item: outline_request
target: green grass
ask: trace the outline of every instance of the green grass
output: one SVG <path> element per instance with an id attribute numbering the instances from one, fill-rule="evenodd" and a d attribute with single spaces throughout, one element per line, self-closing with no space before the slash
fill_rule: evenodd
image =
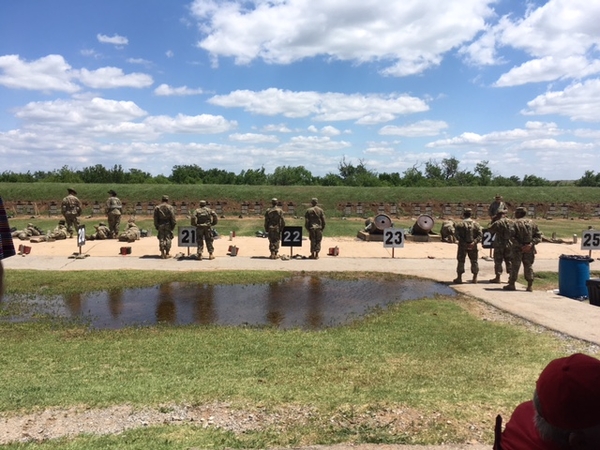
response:
<path id="1" fill-rule="evenodd" d="M 262 407 L 272 411 L 291 405 L 312 410 L 309 421 L 289 424 L 283 430 L 271 428 L 239 434 L 190 426 L 162 426 L 136 430 L 117 436 L 63 439 L 42 444 L 24 444 L 7 447 L 32 449 L 103 448 L 252 448 L 345 442 L 421 443 L 464 442 L 471 440 L 474 426 L 489 443 L 493 418 L 499 411 L 505 415 L 519 402 L 530 397 L 536 376 L 549 360 L 575 350 L 586 351 L 585 345 L 546 334 L 531 333 L 527 328 L 502 322 L 484 321 L 469 312 L 477 303 L 471 299 L 439 297 L 400 304 L 347 326 L 319 331 L 281 330 L 270 328 L 198 326 L 172 327 L 164 326 L 95 331 L 80 326 L 48 320 L 34 323 L 1 323 L 2 349 L 0 356 L 0 412 L 8 415 L 55 407 L 83 406 L 93 408 L 122 404 L 157 407 L 164 404 L 198 404 L 227 401 L 234 408 Z M 8 271 L 9 292 L 54 293 L 76 288 L 80 291 L 102 290 L 103 280 L 96 280 L 92 271 L 79 273 Z M 123 271 L 107 274 L 122 287 L 148 286 L 169 281 L 226 282 L 232 279 L 227 272 L 179 273 Z M 363 416 L 398 409 L 412 410 L 424 418 L 422 424 L 411 424 L 405 433 L 389 433 L 387 426 L 366 421 Z M 287 274 L 243 272 L 235 282 L 252 283 L 282 279 Z M 18 278 L 27 288 L 14 286 Z M 354 274 L 339 274 L 352 279 Z"/>
<path id="2" fill-rule="evenodd" d="M 382 202 L 400 204 L 402 209 L 401 214 L 411 214 L 411 203 L 430 203 L 438 209 L 441 204 L 462 202 L 469 205 L 486 204 L 492 201 L 496 194 L 501 193 L 511 209 L 521 204 L 546 205 L 553 203 L 558 205 L 565 203 L 573 206 L 585 204 L 592 207 L 598 204 L 600 188 L 589 188 L 570 186 L 544 187 L 451 187 L 429 188 L 406 188 L 402 187 L 374 188 L 303 186 L 246 186 L 224 185 L 127 185 L 80 184 L 72 186 L 78 191 L 78 196 L 85 204 L 86 214 L 91 213 L 92 206 L 96 201 L 103 205 L 107 198 L 109 189 L 115 189 L 121 200 L 127 204 L 126 208 L 132 211 L 136 202 L 158 202 L 163 194 L 168 194 L 174 202 L 197 203 L 202 198 L 213 203 L 219 201 L 225 204 L 226 211 L 236 215 L 240 213 L 239 204 L 243 202 L 261 202 L 267 206 L 271 197 L 276 197 L 285 203 L 294 202 L 301 214 L 312 197 L 318 197 L 320 203 L 331 217 L 343 215 L 344 205 L 349 202 L 356 204 L 360 202 L 364 209 L 364 216 L 371 216 L 377 214 L 377 205 Z M 0 191 L 5 201 L 9 202 L 18 201 L 43 203 L 58 202 L 66 195 L 67 184 L 55 183 L 0 183 Z"/>

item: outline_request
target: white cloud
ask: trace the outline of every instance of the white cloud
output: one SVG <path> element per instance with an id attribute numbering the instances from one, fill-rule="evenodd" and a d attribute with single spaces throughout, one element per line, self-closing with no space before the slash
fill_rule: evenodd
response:
<path id="1" fill-rule="evenodd" d="M 162 84 L 154 90 L 154 94 L 160 96 L 183 96 L 198 95 L 203 93 L 203 90 L 199 88 L 197 89 L 188 88 L 187 86 L 176 87 L 172 87 L 167 84 Z"/>
<path id="2" fill-rule="evenodd" d="M 91 71 L 87 69 L 81 69 L 79 77 L 80 81 L 85 85 L 96 89 L 103 88 L 118 88 L 125 87 L 142 88 L 147 87 L 153 84 L 153 80 L 151 76 L 141 73 L 124 74 L 121 69 L 113 67 L 106 67 Z"/>
<path id="3" fill-rule="evenodd" d="M 163 115 L 149 117 L 144 121 L 154 129 L 162 133 L 176 133 L 199 134 L 213 134 L 227 132 L 237 127 L 237 122 L 233 121 L 227 121 L 224 117 L 204 114 L 193 116 L 179 114 L 173 117 Z"/>
<path id="4" fill-rule="evenodd" d="M 116 34 L 113 36 L 109 36 L 101 34 L 97 34 L 97 40 L 101 43 L 111 44 L 117 46 L 123 46 L 128 45 L 128 39 L 125 37 Z"/>
<path id="5" fill-rule="evenodd" d="M 570 117 L 571 120 L 578 120 L 590 122 L 596 122 L 600 121 L 600 79 L 593 79 L 571 85 L 561 91 L 551 91 L 541 95 L 527 103 L 528 109 L 521 112 L 526 115 L 546 115 L 553 114 Z"/>
<path id="6" fill-rule="evenodd" d="M 539 140 L 563 134 L 563 130 L 558 129 L 556 124 L 551 122 L 547 123 L 543 122 L 527 122 L 525 128 L 516 128 L 511 130 L 501 131 L 497 131 L 482 135 L 477 133 L 470 132 L 466 132 L 456 137 L 435 141 L 427 144 L 427 148 L 450 147 L 481 146 L 508 144 L 539 141 Z"/>
<path id="7" fill-rule="evenodd" d="M 168 58 L 173 58 L 174 56 L 174 52 L 172 50 L 168 50 L 165 54 Z"/>
<path id="8" fill-rule="evenodd" d="M 238 107 L 252 113 L 270 116 L 281 115 L 291 118 L 298 118 L 312 116 L 314 120 L 319 121 L 359 120 L 365 117 L 376 114 L 387 114 L 394 116 L 426 111 L 429 107 L 423 100 L 405 94 L 373 95 L 330 93 L 320 93 L 312 91 L 296 92 L 271 88 L 262 91 L 237 90 L 227 95 L 218 95 L 208 99 L 209 103 L 227 108 Z"/>
<path id="9" fill-rule="evenodd" d="M 346 2 L 338 0 L 322 0 L 313 2 L 297 0 L 267 2 L 262 0 L 217 2 L 213 0 L 195 0 L 191 6 L 192 13 L 199 22 L 204 38 L 197 44 L 215 57 L 234 57 L 237 64 L 247 64 L 258 57 L 269 63 L 286 64 L 321 55 L 335 59 L 359 62 L 377 61 L 385 65 L 383 74 L 397 76 L 416 74 L 440 63 L 443 54 L 469 41 L 485 28 L 485 19 L 493 14 L 489 6 L 495 0 L 469 0 L 440 2 L 436 0 L 411 0 L 388 2 L 369 0 L 358 2 Z"/>
<path id="10" fill-rule="evenodd" d="M 49 55 L 31 62 L 24 61 L 17 55 L 0 56 L 0 84 L 9 88 L 45 91 L 59 91 L 69 93 L 76 93 L 82 88 L 76 83 L 79 82 L 94 89 L 128 87 L 141 88 L 151 86 L 153 81 L 151 76 L 141 73 L 124 74 L 121 69 L 113 67 L 105 67 L 94 70 L 83 69 L 75 70 L 59 55 Z"/>
<path id="11" fill-rule="evenodd" d="M 229 136 L 229 140 L 236 142 L 249 143 L 253 144 L 270 143 L 275 143 L 279 142 L 278 138 L 273 135 L 266 135 L 255 133 L 246 133 L 242 134 L 240 133 L 236 133 Z"/>
<path id="12" fill-rule="evenodd" d="M 287 133 L 291 133 L 292 131 L 287 125 L 283 124 L 271 124 L 264 126 L 261 131 L 270 132 Z"/>
<path id="13" fill-rule="evenodd" d="M 77 79 L 78 73 L 72 69 L 62 56 L 58 55 L 49 55 L 31 62 L 24 61 L 17 55 L 0 56 L 0 85 L 15 89 L 22 89 L 46 91 L 58 91 L 70 93 L 76 92 L 81 88 L 72 80 Z"/>
<path id="14" fill-rule="evenodd" d="M 467 55 L 472 62 L 483 64 L 496 64 L 502 62 L 503 58 L 498 56 L 499 51 L 514 49 L 524 53 L 526 60 L 518 66 L 512 68 L 498 79 L 496 86 L 511 86 L 534 82 L 557 80 L 564 78 L 573 78 L 577 79 L 600 72 L 600 63 L 596 55 L 597 49 L 600 45 L 600 28 L 597 23 L 597 19 L 600 15 L 600 2 L 585 0 L 550 0 L 539 6 L 531 5 L 524 17 L 513 15 L 502 17 L 494 26 L 488 26 L 485 32 L 475 41 L 462 48 L 461 52 Z"/>
<path id="15" fill-rule="evenodd" d="M 388 135 L 409 137 L 432 136 L 436 136 L 444 129 L 448 128 L 447 122 L 442 121 L 425 120 L 402 126 L 386 126 L 380 129 L 379 134 L 382 135 Z"/>

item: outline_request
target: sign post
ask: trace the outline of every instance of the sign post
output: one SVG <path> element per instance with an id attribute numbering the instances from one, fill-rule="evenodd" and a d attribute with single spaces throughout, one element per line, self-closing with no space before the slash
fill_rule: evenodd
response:
<path id="1" fill-rule="evenodd" d="M 405 240 L 404 231 L 403 229 L 389 227 L 383 230 L 383 244 L 384 248 L 392 248 L 392 258 L 394 258 L 394 252 L 395 248 L 403 248 Z"/>
<path id="2" fill-rule="evenodd" d="M 281 243 L 281 247 L 290 247 L 290 258 L 294 257 L 293 256 L 293 247 L 302 247 L 302 232 L 303 228 L 300 226 L 287 226 L 283 228 Z"/>
<path id="3" fill-rule="evenodd" d="M 197 247 L 197 232 L 196 227 L 192 226 L 179 226 L 178 229 L 178 247 L 187 247 L 187 256 L 191 255 L 190 254 L 190 247 Z"/>
<path id="4" fill-rule="evenodd" d="M 82 246 L 84 246 L 86 242 L 86 240 L 85 225 L 79 225 L 77 232 L 77 242 L 79 250 L 79 257 L 81 257 L 82 251 Z"/>

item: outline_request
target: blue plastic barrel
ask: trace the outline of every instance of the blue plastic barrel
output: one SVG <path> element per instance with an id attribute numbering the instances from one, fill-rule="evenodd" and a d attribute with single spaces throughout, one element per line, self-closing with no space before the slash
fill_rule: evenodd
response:
<path id="1" fill-rule="evenodd" d="M 588 297 L 588 290 L 586 282 L 590 277 L 590 272 L 589 263 L 594 260 L 586 256 L 574 255 L 560 255 L 559 260 L 559 294 L 568 297 L 576 299 Z"/>

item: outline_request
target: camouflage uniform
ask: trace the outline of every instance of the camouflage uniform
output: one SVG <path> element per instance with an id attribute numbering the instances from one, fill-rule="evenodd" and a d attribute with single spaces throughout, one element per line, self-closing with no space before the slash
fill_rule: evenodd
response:
<path id="1" fill-rule="evenodd" d="M 532 291 L 532 286 L 534 278 L 533 267 L 536 252 L 535 245 L 539 244 L 542 239 L 542 235 L 537 225 L 533 220 L 526 218 L 526 210 L 522 207 L 518 207 L 515 212 L 515 219 L 511 236 L 512 246 L 512 268 L 509 279 L 508 285 L 503 287 L 506 290 L 516 290 L 515 285 L 522 262 L 524 271 L 524 279 L 528 282 L 527 291 Z"/>
<path id="2" fill-rule="evenodd" d="M 270 255 L 270 259 L 276 259 L 280 246 L 281 234 L 285 225 L 283 210 L 277 206 L 277 199 L 273 198 L 272 201 L 272 207 L 268 208 L 265 213 L 264 228 L 268 234 Z"/>
<path id="3" fill-rule="evenodd" d="M 122 204 L 120 200 L 117 196 L 117 193 L 113 190 L 107 191 L 111 196 L 107 199 L 105 211 L 107 215 L 108 225 L 111 234 L 110 238 L 117 238 L 119 231 L 121 216 Z"/>
<path id="4" fill-rule="evenodd" d="M 92 240 L 102 240 L 109 239 L 111 234 L 109 228 L 102 222 L 98 223 L 100 224 L 94 226 L 95 230 L 96 230 L 95 233 L 91 234 L 87 239 Z"/>
<path id="5" fill-rule="evenodd" d="M 312 206 L 307 209 L 305 213 L 305 227 L 309 232 L 311 259 L 318 259 L 318 255 L 321 249 L 321 242 L 326 224 L 323 210 L 317 205 L 318 201 L 315 197 L 311 201 Z"/>
<path id="6" fill-rule="evenodd" d="M 488 280 L 493 283 L 500 283 L 500 277 L 503 271 L 503 262 L 506 266 L 506 272 L 510 275 L 512 268 L 512 258 L 513 258 L 511 237 L 513 225 L 513 221 L 505 216 L 505 211 L 503 211 L 498 214 L 496 218 L 489 227 L 488 230 L 494 234 L 494 239 L 492 245 L 493 251 L 495 278 Z"/>
<path id="7" fill-rule="evenodd" d="M 456 283 L 462 283 L 462 275 L 465 271 L 465 264 L 467 255 L 471 263 L 471 272 L 473 276 L 473 282 L 477 283 L 477 275 L 479 271 L 478 262 L 478 251 L 477 244 L 482 240 L 482 231 L 481 227 L 476 221 L 471 218 L 471 210 L 468 208 L 463 211 L 463 220 L 455 224 L 455 235 L 458 245 L 457 258 L 458 262 L 457 267 L 457 273 L 458 277 L 453 281 Z"/>
<path id="8" fill-rule="evenodd" d="M 191 225 L 196 227 L 197 233 L 197 258 L 201 261 L 205 242 L 209 254 L 209 259 L 214 259 L 214 248 L 213 244 L 214 238 L 212 227 L 218 223 L 218 217 L 216 213 L 206 205 L 206 201 L 202 200 L 198 203 L 200 207 L 195 210 L 191 218 Z"/>
<path id="9" fill-rule="evenodd" d="M 154 225 L 157 230 L 157 235 L 159 242 L 159 249 L 161 253 L 161 258 L 165 259 L 171 256 L 170 252 L 173 236 L 173 231 L 176 225 L 176 214 L 172 205 L 168 204 L 169 196 L 163 196 L 161 204 L 156 206 L 154 210 Z"/>
<path id="10" fill-rule="evenodd" d="M 61 204 L 61 212 L 65 220 L 66 226 L 68 233 L 69 237 L 73 237 L 74 230 L 77 230 L 79 226 L 79 222 L 78 218 L 81 214 L 82 210 L 80 200 L 76 196 L 76 191 L 70 188 L 67 188 L 68 194 L 62 201 Z"/>
<path id="11" fill-rule="evenodd" d="M 452 243 L 456 243 L 455 232 L 455 224 L 454 220 L 448 219 L 443 221 L 440 233 L 442 242 Z"/>
<path id="12" fill-rule="evenodd" d="M 127 226 L 126 230 L 119 235 L 118 240 L 126 242 L 133 242 L 140 239 L 141 235 L 141 232 L 139 228 L 133 220 L 129 220 Z"/>
<path id="13" fill-rule="evenodd" d="M 507 211 L 507 207 L 503 201 L 502 196 L 498 195 L 496 195 L 494 201 L 490 205 L 488 209 L 488 214 L 492 222 L 496 220 L 497 216 L 500 211 Z"/>
<path id="14" fill-rule="evenodd" d="M 68 237 L 68 232 L 67 228 L 65 224 L 65 221 L 61 220 L 55 229 L 48 235 L 48 239 L 53 240 L 60 240 L 67 239 Z"/>
<path id="15" fill-rule="evenodd" d="M 17 238 L 21 240 L 28 240 L 32 237 L 36 237 L 41 235 L 42 233 L 38 228 L 31 223 L 28 223 L 27 227 L 22 230 L 18 230 L 12 233 L 12 237 Z"/>

